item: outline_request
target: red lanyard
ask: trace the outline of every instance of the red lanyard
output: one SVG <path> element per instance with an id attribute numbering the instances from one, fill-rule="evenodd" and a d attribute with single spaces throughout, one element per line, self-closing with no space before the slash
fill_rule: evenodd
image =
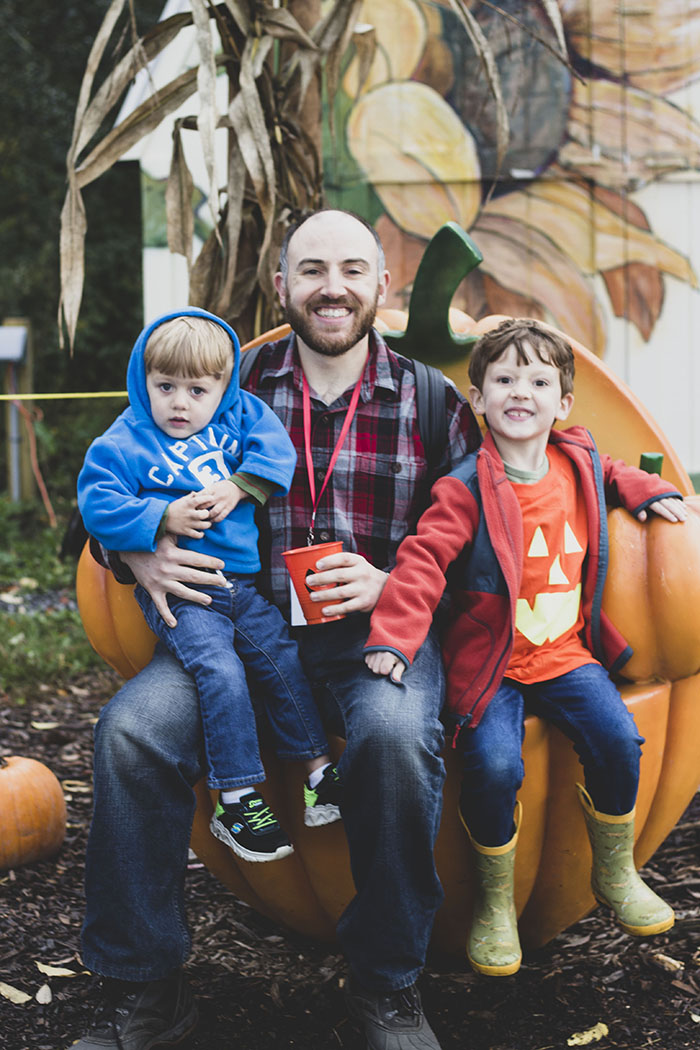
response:
<path id="1" fill-rule="evenodd" d="M 312 515 L 307 537 L 307 545 L 311 546 L 314 542 L 314 529 L 316 514 L 319 504 L 337 460 L 340 451 L 351 425 L 359 400 L 364 370 L 359 377 L 353 391 L 338 440 L 333 451 L 323 483 L 317 497 L 316 493 L 315 478 L 311 446 L 311 414 L 310 397 L 308 383 L 305 375 L 303 375 L 303 423 L 306 465 L 312 504 Z"/>

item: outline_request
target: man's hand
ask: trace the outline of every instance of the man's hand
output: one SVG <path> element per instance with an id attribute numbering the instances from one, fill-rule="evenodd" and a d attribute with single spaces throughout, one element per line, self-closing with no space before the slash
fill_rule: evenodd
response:
<path id="1" fill-rule="evenodd" d="M 192 492 L 171 502 L 168 506 L 166 520 L 166 529 L 169 533 L 198 539 L 203 537 L 205 530 L 211 527 L 210 512 L 202 503 L 202 491 Z"/>
<path id="2" fill-rule="evenodd" d="M 371 565 L 365 558 L 360 555 L 348 552 L 341 552 L 319 559 L 316 565 L 318 572 L 307 577 L 307 583 L 310 588 L 333 588 L 320 593 L 311 591 L 311 597 L 314 602 L 338 601 L 340 604 L 320 609 L 324 615 L 332 616 L 354 612 L 371 612 L 377 603 L 388 578 L 387 574 Z"/>
<path id="3" fill-rule="evenodd" d="M 225 586 L 225 578 L 202 570 L 221 570 L 224 564 L 220 559 L 193 551 L 180 549 L 172 536 L 166 535 L 158 543 L 155 552 L 122 552 L 120 558 L 128 565 L 136 579 L 150 595 L 158 611 L 167 625 L 174 628 L 177 622 L 167 603 L 167 594 L 187 599 L 202 605 L 209 605 L 211 601 L 209 596 L 186 585 Z"/>
<path id="4" fill-rule="evenodd" d="M 404 662 L 398 658 L 395 654 L 389 651 L 373 651 L 365 655 L 365 664 L 377 675 L 389 676 L 392 682 L 399 684 L 406 668 Z"/>
<path id="5" fill-rule="evenodd" d="M 647 520 L 647 510 L 664 518 L 669 521 L 674 522 L 682 522 L 687 519 L 688 513 L 683 501 L 676 497 L 667 497 L 649 504 L 646 510 L 642 510 L 637 514 L 638 520 L 643 521 Z"/>

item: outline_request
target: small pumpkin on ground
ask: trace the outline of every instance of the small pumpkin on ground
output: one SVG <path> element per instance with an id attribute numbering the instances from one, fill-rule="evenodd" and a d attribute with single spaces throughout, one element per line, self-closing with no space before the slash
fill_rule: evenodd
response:
<path id="1" fill-rule="evenodd" d="M 45 765 L 31 758 L 12 756 L 0 760 L 0 870 L 12 868 L 50 857 L 60 848 L 66 833 L 66 806 L 63 791 L 57 778 Z"/>

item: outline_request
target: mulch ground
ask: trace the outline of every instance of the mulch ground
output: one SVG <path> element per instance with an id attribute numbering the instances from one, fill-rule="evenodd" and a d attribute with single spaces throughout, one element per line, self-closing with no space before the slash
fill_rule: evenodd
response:
<path id="1" fill-rule="evenodd" d="M 498 980 L 479 977 L 454 960 L 431 959 L 421 982 L 425 1007 L 444 1050 L 557 1050 L 575 1045 L 662 1050 L 700 1048 L 700 793 L 645 871 L 645 877 L 676 908 L 677 925 L 667 934 L 647 942 L 633 939 L 618 930 L 599 909 L 535 953 L 527 954 L 519 974 Z M 27 755 L 45 762 L 63 782 L 68 802 L 68 832 L 61 851 L 54 859 L 0 873 L 0 982 L 31 996 L 20 1004 L 0 995 L 0 1046 L 5 1050 L 64 1050 L 88 1028 L 100 994 L 97 979 L 82 971 L 79 954 L 84 850 L 91 806 L 92 728 L 100 705 L 114 692 L 116 680 L 107 673 L 82 680 L 59 694 L 48 689 L 41 699 L 18 708 L 0 698 L 0 755 Z M 189 1044 L 192 1050 L 337 1050 L 361 1050 L 362 1044 L 346 1018 L 342 994 L 345 964 L 333 945 L 315 943 L 270 923 L 234 898 L 205 868 L 193 864 L 188 873 L 189 906 L 195 946 L 186 971 L 200 1002 L 200 1024 Z M 36 963 L 74 970 L 73 977 L 45 975 Z"/>

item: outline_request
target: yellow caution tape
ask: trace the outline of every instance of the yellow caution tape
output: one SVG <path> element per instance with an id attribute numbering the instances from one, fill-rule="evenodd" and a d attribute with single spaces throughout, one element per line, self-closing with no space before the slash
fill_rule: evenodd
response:
<path id="1" fill-rule="evenodd" d="M 127 391 L 108 391 L 106 392 L 84 392 L 62 393 L 32 393 L 0 394 L 0 401 L 46 400 L 90 399 L 91 398 L 127 398 Z"/>

